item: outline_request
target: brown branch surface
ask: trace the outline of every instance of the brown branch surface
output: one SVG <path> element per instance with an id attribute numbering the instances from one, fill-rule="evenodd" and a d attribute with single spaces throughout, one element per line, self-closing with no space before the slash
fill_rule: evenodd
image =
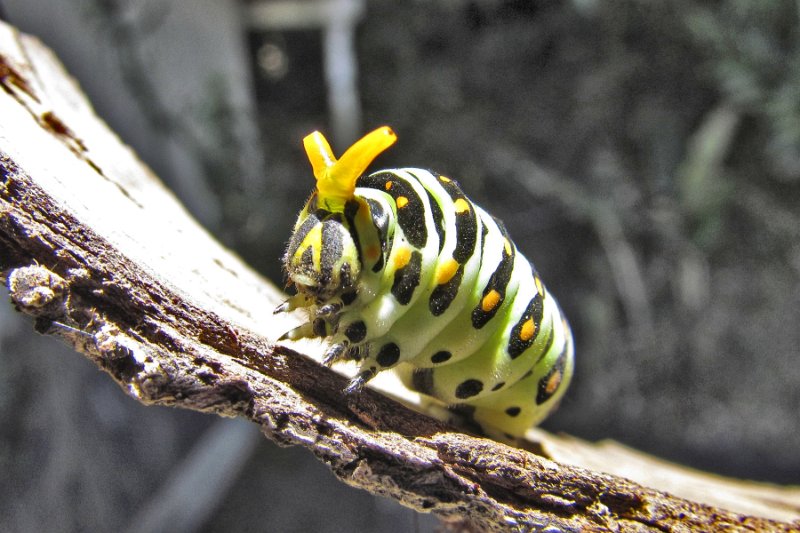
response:
<path id="1" fill-rule="evenodd" d="M 191 219 L 173 197 L 98 118 L 61 65 L 41 43 L 2 24 L 0 34 L 0 265 L 15 308 L 34 317 L 37 331 L 58 336 L 111 375 L 126 392 L 143 403 L 168 405 L 250 419 L 278 444 L 305 446 L 347 484 L 386 496 L 422 512 L 434 512 L 445 522 L 465 530 L 532 531 L 800 530 L 800 494 L 798 490 L 723 480 L 682 470 L 610 443 L 595 446 L 538 432 L 530 444 L 540 455 L 458 432 L 368 389 L 358 396 L 343 395 L 346 379 L 272 340 L 292 326 L 292 319 L 270 315 L 283 295 L 216 242 Z M 674 488 L 700 483 L 696 502 L 600 471 L 613 471 L 633 465 L 646 473 L 625 470 L 625 475 L 671 476 Z M 590 464 L 597 472 L 567 463 Z"/>

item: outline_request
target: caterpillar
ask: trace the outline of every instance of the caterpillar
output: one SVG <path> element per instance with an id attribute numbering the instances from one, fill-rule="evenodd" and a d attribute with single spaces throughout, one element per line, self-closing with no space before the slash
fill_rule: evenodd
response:
<path id="1" fill-rule="evenodd" d="M 518 251 L 502 223 L 467 198 L 455 180 L 424 169 L 403 168 L 363 174 L 374 159 L 396 141 L 396 134 L 386 125 L 362 137 L 337 160 L 324 136 L 316 130 L 302 140 L 316 180 L 316 188 L 299 215 L 282 262 L 289 282 L 298 292 L 278 307 L 276 313 L 302 308 L 308 311 L 309 321 L 283 335 L 282 339 L 323 338 L 331 340 L 322 362 L 327 365 L 342 360 L 358 361 L 359 371 L 345 390 L 355 393 L 377 374 L 393 368 L 407 387 L 433 398 L 481 433 L 517 437 L 546 417 L 563 396 L 573 373 L 573 342 L 570 328 L 557 302 L 545 288 L 532 264 Z"/>

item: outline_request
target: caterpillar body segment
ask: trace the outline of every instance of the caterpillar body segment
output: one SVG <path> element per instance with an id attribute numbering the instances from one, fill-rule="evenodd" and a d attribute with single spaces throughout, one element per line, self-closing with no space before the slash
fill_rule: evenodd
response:
<path id="1" fill-rule="evenodd" d="M 468 199 L 455 181 L 423 169 L 405 168 L 362 174 L 372 160 L 396 140 L 387 126 L 369 133 L 336 161 L 324 136 L 315 131 L 304 140 L 318 186 L 301 212 L 284 257 L 284 269 L 299 292 L 275 311 L 306 308 L 310 321 L 287 334 L 287 338 L 320 337 L 331 341 L 324 362 L 346 359 L 359 361 L 360 371 L 347 390 L 356 391 L 379 372 L 395 369 L 407 387 L 433 397 L 488 432 L 516 438 L 544 418 L 562 398 L 573 373 L 572 334 L 555 299 L 548 293 L 530 262 L 518 251 L 500 222 Z"/>

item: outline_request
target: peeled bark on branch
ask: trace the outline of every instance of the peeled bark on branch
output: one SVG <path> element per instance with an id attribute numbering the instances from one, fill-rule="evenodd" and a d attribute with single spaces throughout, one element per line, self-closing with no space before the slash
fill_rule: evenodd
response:
<path id="1" fill-rule="evenodd" d="M 88 103 L 53 55 L 38 41 L 0 24 L 0 265 L 15 308 L 34 317 L 37 331 L 58 336 L 110 374 L 127 393 L 145 404 L 161 404 L 251 419 L 275 443 L 306 446 L 345 483 L 392 498 L 422 512 L 433 512 L 451 526 L 472 530 L 638 530 L 800 530 L 800 490 L 733 481 L 687 471 L 610 443 L 593 445 L 536 431 L 529 446 L 539 454 L 460 433 L 437 421 L 417 413 L 370 389 L 352 397 L 343 394 L 347 379 L 287 347 L 274 344 L 274 339 L 294 325 L 292 317 L 273 317 L 271 311 L 283 297 L 280 291 L 256 274 L 202 230 L 152 174 L 94 114 Z M 644 486 L 651 484 L 693 497 L 694 501 Z M 644 484 L 606 473 L 622 471 Z M 592 470 L 567 463 L 590 465 Z"/>

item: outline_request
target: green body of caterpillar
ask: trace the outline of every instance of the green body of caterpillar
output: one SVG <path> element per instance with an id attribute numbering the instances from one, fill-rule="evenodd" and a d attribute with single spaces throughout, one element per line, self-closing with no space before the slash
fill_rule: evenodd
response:
<path id="1" fill-rule="evenodd" d="M 547 292 L 529 261 L 518 251 L 500 222 L 467 199 L 455 181 L 425 170 L 406 168 L 361 175 L 373 159 L 395 141 L 394 133 L 386 126 L 363 137 L 337 161 L 323 136 L 316 131 L 303 140 L 317 179 L 317 188 L 298 217 L 284 260 L 285 270 L 299 292 L 275 311 L 308 308 L 310 320 L 284 337 L 323 337 L 332 340 L 324 362 L 348 359 L 359 361 L 360 370 L 348 389 L 357 390 L 379 372 L 394 368 L 408 387 L 432 397 L 481 426 L 484 432 L 518 436 L 543 419 L 558 403 L 572 377 L 573 345 L 570 329 L 555 299 Z"/>

